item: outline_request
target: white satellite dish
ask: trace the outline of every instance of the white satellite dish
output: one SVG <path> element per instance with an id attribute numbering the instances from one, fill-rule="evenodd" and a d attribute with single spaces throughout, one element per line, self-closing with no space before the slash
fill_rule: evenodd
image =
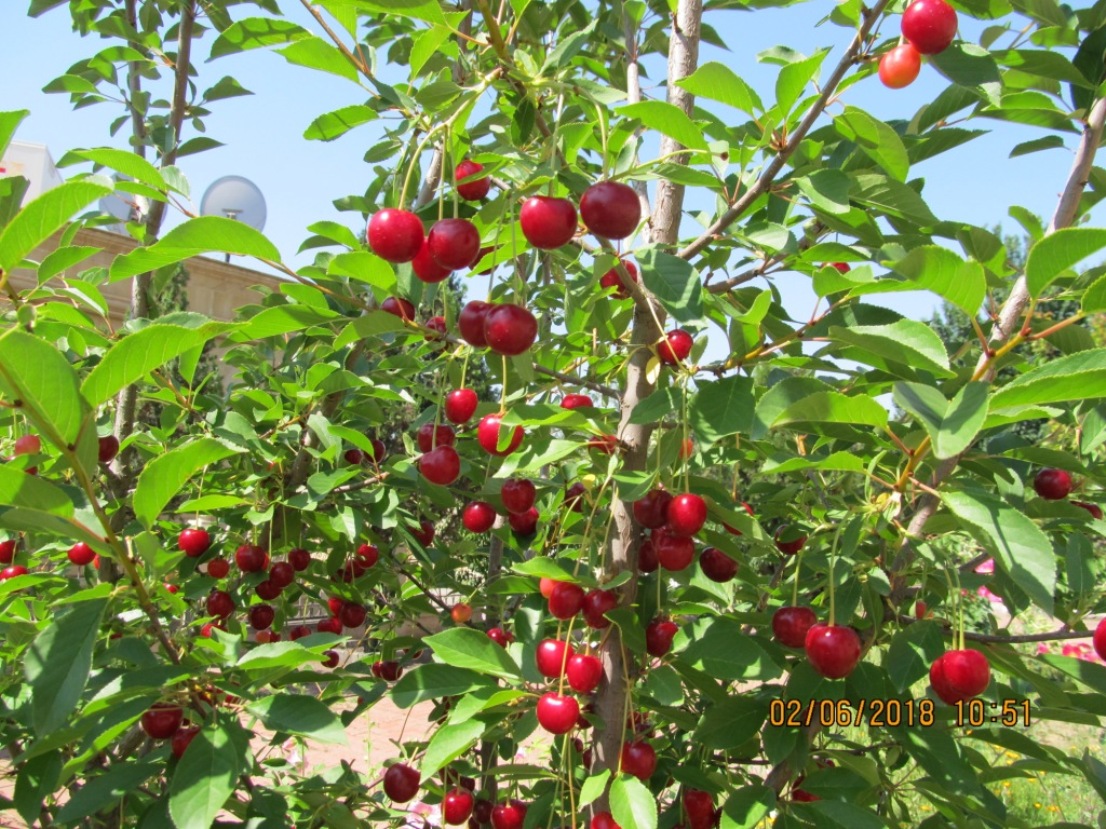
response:
<path id="1" fill-rule="evenodd" d="M 259 188 L 251 181 L 241 176 L 229 175 L 220 178 L 211 184 L 202 197 L 200 211 L 202 215 L 221 216 L 243 222 L 260 231 L 264 227 L 267 214 L 265 200 Z"/>

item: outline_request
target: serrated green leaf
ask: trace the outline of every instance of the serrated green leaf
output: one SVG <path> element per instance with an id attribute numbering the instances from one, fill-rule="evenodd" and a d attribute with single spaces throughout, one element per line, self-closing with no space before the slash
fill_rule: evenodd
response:
<path id="1" fill-rule="evenodd" d="M 678 81 L 677 85 L 697 96 L 720 102 L 751 115 L 763 112 L 764 108 L 757 93 L 747 83 L 724 64 L 716 62 L 707 62 L 689 76 Z"/>
<path id="2" fill-rule="evenodd" d="M 113 190 L 111 183 L 102 177 L 90 178 L 65 182 L 46 191 L 23 207 L 0 232 L 0 272 L 9 273 L 17 267 L 29 253 L 67 223 L 74 215 Z"/>
<path id="3" fill-rule="evenodd" d="M 478 673 L 517 681 L 521 678 L 519 668 L 507 651 L 491 640 L 482 632 L 469 628 L 454 628 L 426 638 L 423 641 L 443 663 L 455 667 L 468 669 Z"/>
<path id="4" fill-rule="evenodd" d="M 831 214 L 847 214 L 851 209 L 849 204 L 850 180 L 848 176 L 839 170 L 828 169 L 817 171 L 808 176 L 797 178 L 795 182 L 799 189 L 810 201 L 814 207 Z"/>
<path id="5" fill-rule="evenodd" d="M 601 796 L 606 787 L 611 774 L 609 768 L 604 770 L 587 778 L 581 787 L 578 799 L 578 806 L 582 809 L 587 807 Z"/>
<path id="6" fill-rule="evenodd" d="M 310 36 L 305 38 L 301 38 L 275 51 L 290 63 L 328 73 L 356 82 L 358 78 L 358 70 L 336 46 L 316 36 Z"/>
<path id="7" fill-rule="evenodd" d="M 443 664 L 430 663 L 417 666 L 403 674 L 391 689 L 390 696 L 397 707 L 404 709 L 423 701 L 439 699 L 450 696 L 459 696 L 470 692 L 494 687 L 493 681 L 472 671 Z"/>
<path id="8" fill-rule="evenodd" d="M 209 60 L 251 49 L 290 42 L 311 36 L 310 32 L 298 25 L 284 19 L 255 17 L 236 21 L 223 31 L 213 43 Z"/>
<path id="9" fill-rule="evenodd" d="M 897 181 L 904 182 L 909 172 L 910 162 L 906 148 L 898 133 L 884 122 L 878 120 L 862 110 L 852 107 L 846 107 L 845 112 L 834 120 L 834 127 L 843 137 L 853 142 L 891 177 Z"/>
<path id="10" fill-rule="evenodd" d="M 311 696 L 282 692 L 255 700 L 246 706 L 247 711 L 260 719 L 266 728 L 274 731 L 300 735 L 321 742 L 342 745 L 348 744 L 348 740 L 339 718 L 326 704 Z"/>
<path id="11" fill-rule="evenodd" d="M 849 396 L 835 392 L 819 392 L 808 396 L 790 406 L 775 419 L 772 426 L 776 428 L 794 423 L 842 423 L 856 426 L 863 425 L 885 428 L 888 418 L 888 412 L 870 396 Z"/>
<path id="12" fill-rule="evenodd" d="M 885 367 L 890 364 L 897 364 L 903 367 L 928 371 L 939 377 L 950 377 L 954 374 L 949 367 L 948 356 L 941 338 L 927 325 L 917 321 L 904 319 L 885 326 L 830 327 L 829 334 L 830 340 L 854 346 L 856 350 L 849 350 L 849 358 L 874 366 Z"/>
<path id="13" fill-rule="evenodd" d="M 136 249 L 130 253 L 117 256 L 111 266 L 109 279 L 113 282 L 170 265 L 204 253 L 222 252 L 272 261 L 280 261 L 280 251 L 259 231 L 245 223 L 218 216 L 200 216 L 191 219 L 169 231 L 164 237 L 152 246 Z"/>
<path id="14" fill-rule="evenodd" d="M 895 635 L 891 642 L 884 665 L 893 684 L 899 693 L 903 693 L 916 682 L 926 677 L 933 661 L 946 650 L 939 625 L 932 621 L 918 621 L 906 627 Z"/>
<path id="15" fill-rule="evenodd" d="M 990 404 L 992 411 L 1022 406 L 1037 405 L 1106 397 L 1106 348 L 1080 352 L 1050 360 L 1018 377 L 993 394 Z"/>
<path id="16" fill-rule="evenodd" d="M 636 255 L 643 282 L 673 318 L 679 321 L 697 321 L 702 315 L 702 280 L 699 274 L 687 261 L 660 251 L 651 246 L 636 251 Z"/>
<path id="17" fill-rule="evenodd" d="M 925 289 L 937 294 L 970 315 L 975 315 L 979 310 L 985 297 L 987 285 L 983 267 L 979 262 L 966 261 L 949 249 L 935 245 L 924 245 L 912 250 L 902 259 L 889 263 L 889 267 L 910 281 L 898 284 L 892 280 L 881 280 L 870 287 L 854 291 L 855 295 L 885 292 L 892 289 L 903 290 Z"/>
<path id="18" fill-rule="evenodd" d="M 947 401 L 938 389 L 918 383 L 899 382 L 894 385 L 894 400 L 899 406 L 920 420 L 931 440 L 935 457 L 942 460 L 956 457 L 968 447 L 982 428 L 988 413 L 988 384 L 973 381 L 963 386 L 952 401 Z"/>
<path id="19" fill-rule="evenodd" d="M 1106 310 L 1106 275 L 1100 277 L 1089 286 L 1084 293 L 1081 302 L 1081 309 L 1087 314 L 1097 313 Z"/>
<path id="20" fill-rule="evenodd" d="M 230 726 L 216 723 L 202 728 L 192 740 L 172 774 L 169 789 L 169 811 L 176 829 L 210 829 L 219 813 L 239 784 L 239 777 L 246 769 L 244 754 L 228 730 Z"/>
<path id="21" fill-rule="evenodd" d="M 702 443 L 709 445 L 729 435 L 748 432 L 752 426 L 756 403 L 753 379 L 744 377 L 731 377 L 715 381 L 703 381 L 698 384 L 698 391 L 689 399 L 688 410 L 689 423 Z"/>
<path id="22" fill-rule="evenodd" d="M 706 747 L 716 749 L 733 749 L 743 744 L 757 734 L 767 718 L 769 706 L 764 702 L 753 697 L 733 696 L 714 704 L 707 708 L 700 719 L 694 734 L 695 741 Z"/>
<path id="23" fill-rule="evenodd" d="M 1025 273 L 1027 287 L 1032 297 L 1039 297 L 1046 288 L 1065 271 L 1106 246 L 1106 229 L 1081 227 L 1061 229 L 1039 240 L 1030 248 Z"/>
<path id="24" fill-rule="evenodd" d="M 943 75 L 958 85 L 977 91 L 994 106 L 1000 106 L 1002 87 L 1002 78 L 998 67 L 992 54 L 980 46 L 964 41 L 956 41 L 939 54 L 929 56 L 929 62 Z"/>
<path id="25" fill-rule="evenodd" d="M 76 709 L 88 679 L 91 667 L 93 650 L 108 600 L 90 600 L 74 604 L 70 610 L 56 617 L 36 636 L 23 661 L 23 672 L 31 691 L 31 712 L 35 731 L 40 739 L 63 727 Z"/>
<path id="26" fill-rule="evenodd" d="M 29 110 L 0 111 L 0 157 L 4 154 L 21 122 L 30 114 Z"/>
<path id="27" fill-rule="evenodd" d="M 37 427 L 48 435 L 55 435 L 63 442 L 62 446 L 77 444 L 82 431 L 87 425 L 89 406 L 80 393 L 77 374 L 61 352 L 46 342 L 13 326 L 0 337 L 0 393 L 8 402 L 21 401 L 22 409 Z"/>
<path id="28" fill-rule="evenodd" d="M 674 139 L 687 148 L 706 151 L 708 147 L 702 131 L 680 108 L 664 101 L 652 100 L 623 105 L 616 110 L 623 116 L 637 119 L 646 127 Z"/>
<path id="29" fill-rule="evenodd" d="M 640 780 L 628 774 L 619 774 L 611 784 L 609 802 L 615 822 L 624 827 L 634 827 L 634 829 L 656 829 L 658 820 L 656 798 Z"/>
<path id="30" fill-rule="evenodd" d="M 368 106 L 360 105 L 350 105 L 316 117 L 305 131 L 303 137 L 308 140 L 332 141 L 358 126 L 378 119 L 378 114 Z"/>
<path id="31" fill-rule="evenodd" d="M 211 438 L 200 438 L 156 457 L 147 464 L 139 475 L 133 498 L 133 506 L 136 516 L 148 529 L 152 527 L 160 512 L 194 474 L 206 466 L 245 450 L 240 447 L 232 447 Z"/>
<path id="32" fill-rule="evenodd" d="M 420 765 L 420 772 L 425 778 L 433 775 L 472 747 L 483 736 L 486 727 L 479 719 L 470 719 L 464 722 L 447 724 L 438 729 L 430 740 Z"/>

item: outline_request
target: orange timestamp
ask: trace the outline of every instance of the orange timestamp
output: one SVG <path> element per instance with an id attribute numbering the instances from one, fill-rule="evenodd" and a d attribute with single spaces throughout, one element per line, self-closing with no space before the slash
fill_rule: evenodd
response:
<path id="1" fill-rule="evenodd" d="M 931 727 L 938 721 L 936 703 L 930 699 L 876 699 L 846 700 L 772 700 L 769 705 L 768 724 L 775 727 L 807 727 L 816 724 L 822 727 L 850 727 L 864 725 L 871 727 Z M 1008 727 L 1031 724 L 1031 705 L 1028 699 L 1005 699 L 994 701 L 973 698 L 955 703 L 952 707 L 954 713 L 953 726 L 982 727 L 986 725 L 1001 725 Z"/>

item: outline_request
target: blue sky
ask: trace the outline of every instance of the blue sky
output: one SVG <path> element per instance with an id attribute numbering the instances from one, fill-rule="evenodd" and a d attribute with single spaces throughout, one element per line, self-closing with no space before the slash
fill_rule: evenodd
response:
<path id="1" fill-rule="evenodd" d="M 203 88 L 228 74 L 256 94 L 213 104 L 206 132 L 227 146 L 180 160 L 197 204 L 208 184 L 224 174 L 244 175 L 257 183 L 266 197 L 269 214 L 265 231 L 292 265 L 307 264 L 312 254 L 295 254 L 309 224 L 324 219 L 359 225 L 356 215 L 336 211 L 331 200 L 352 192 L 362 193 L 372 173 L 361 157 L 381 128 L 372 123 L 330 143 L 304 141 L 302 132 L 316 115 L 365 100 L 365 91 L 349 81 L 289 65 L 277 54 L 257 52 L 205 62 L 213 36 L 201 42 L 198 64 Z M 939 217 L 1015 229 L 1006 212 L 1015 203 L 1049 218 L 1069 169 L 1075 137 L 1066 137 L 1068 147 L 1009 160 L 1009 150 L 1017 143 L 1042 136 L 1038 130 L 981 119 L 967 126 L 993 132 L 949 153 L 915 166 L 910 175 L 926 178 L 925 197 Z M 40 89 L 74 62 L 106 45 L 72 32 L 65 6 L 34 20 L 25 16 L 26 2 L 8 1 L 0 17 L 6 47 L 0 51 L 0 77 L 5 77 L 3 109 L 31 109 L 16 138 L 48 146 L 56 160 L 70 147 L 125 146 L 123 138 L 109 136 L 108 124 L 123 111 L 113 103 L 72 111 L 66 95 L 46 95 Z M 824 65 L 827 73 L 849 41 L 849 31 L 830 24 L 815 25 L 832 6 L 819 0 L 782 10 L 723 11 L 706 18 L 732 47 L 729 52 L 706 46 L 700 59 L 723 61 L 755 87 L 765 100 L 771 99 L 777 68 L 757 63 L 757 53 L 783 43 L 808 54 L 825 45 L 834 48 Z M 932 67 L 924 66 L 920 79 L 905 90 L 887 90 L 873 77 L 847 90 L 844 100 L 886 120 L 909 118 L 947 83 Z M 787 274 L 778 283 L 791 314 L 807 319 L 814 301 L 801 276 Z M 927 317 L 935 304 L 929 295 L 882 295 L 877 301 L 914 316 Z M 289 17 L 321 35 L 318 26 L 298 3 L 286 2 L 283 7 Z M 976 41 L 983 26 L 961 17 L 961 36 Z M 885 25 L 884 34 L 898 34 L 896 18 Z M 245 16 L 253 6 L 234 6 L 235 16 Z M 659 66 L 650 73 L 659 78 Z"/>

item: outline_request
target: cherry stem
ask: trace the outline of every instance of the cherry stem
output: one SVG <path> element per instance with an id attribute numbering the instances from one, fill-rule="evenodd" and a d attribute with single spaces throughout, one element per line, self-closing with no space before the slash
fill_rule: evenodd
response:
<path id="1" fill-rule="evenodd" d="M 830 611 L 829 620 L 831 628 L 836 625 L 835 605 L 835 556 L 841 532 L 841 527 L 839 526 L 835 534 L 830 553 L 829 562 L 828 585 L 830 601 Z"/>

